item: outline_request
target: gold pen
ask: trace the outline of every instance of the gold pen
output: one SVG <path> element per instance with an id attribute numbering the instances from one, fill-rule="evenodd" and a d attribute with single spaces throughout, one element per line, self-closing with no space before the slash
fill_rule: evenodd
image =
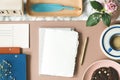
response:
<path id="1" fill-rule="evenodd" d="M 84 42 L 81 55 L 80 62 L 81 66 L 83 64 L 85 55 L 88 42 L 89 37 L 88 36 L 85 40 L 85 42 Z"/>

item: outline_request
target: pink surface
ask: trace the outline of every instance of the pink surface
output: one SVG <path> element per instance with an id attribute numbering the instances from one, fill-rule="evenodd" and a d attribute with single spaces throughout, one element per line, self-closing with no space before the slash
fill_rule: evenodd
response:
<path id="1" fill-rule="evenodd" d="M 67 22 L 68 21 L 64 22 L 56 22 L 58 21 L 52 22 L 41 22 L 37 21 L 35 22 L 0 22 L 1 23 L 29 23 L 30 25 L 30 48 L 28 49 L 23 49 L 23 52 L 28 55 L 27 62 L 27 80 L 82 80 L 83 76 L 83 74 L 89 65 L 96 61 L 104 59 L 108 59 L 103 53 L 100 48 L 99 42 L 100 36 L 102 32 L 106 27 L 102 24 L 102 22 L 97 25 L 93 27 L 86 27 L 85 21 L 75 21 L 77 22 L 73 21 Z M 64 77 L 59 77 L 43 75 L 39 75 L 38 72 L 39 67 L 38 66 L 38 61 L 39 47 L 38 42 L 39 44 L 38 35 L 38 29 L 41 27 L 47 27 L 52 28 L 59 27 L 63 28 L 64 27 L 69 27 L 74 28 L 80 33 L 80 37 L 79 39 L 80 45 L 79 45 L 77 57 L 75 70 L 74 77 L 70 78 Z M 86 53 L 83 65 L 80 65 L 80 57 L 83 44 L 83 43 L 85 39 L 87 35 L 89 38 L 88 45 L 86 51 Z"/>
<path id="2" fill-rule="evenodd" d="M 116 63 L 116 62 L 109 60 L 102 60 L 98 61 L 89 66 L 87 70 L 86 70 L 84 75 L 83 80 L 91 80 L 91 77 L 94 71 L 99 68 L 102 67 L 113 67 L 114 69 L 118 71 L 118 72 L 120 78 L 120 70 L 119 72 L 120 68 L 120 64 Z"/>

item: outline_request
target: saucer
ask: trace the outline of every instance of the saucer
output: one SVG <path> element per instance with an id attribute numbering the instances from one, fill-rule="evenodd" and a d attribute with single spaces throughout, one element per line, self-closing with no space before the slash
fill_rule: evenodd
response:
<path id="1" fill-rule="evenodd" d="M 119 60 L 120 60 L 120 50 L 116 50 L 110 45 L 110 41 L 113 36 L 116 35 L 120 35 L 120 25 L 113 25 L 109 27 L 104 30 L 101 36 L 100 41 L 100 45 L 101 49 L 106 56 L 112 59 Z"/>
<path id="2" fill-rule="evenodd" d="M 95 70 L 101 67 L 111 67 L 115 69 L 118 73 L 120 79 L 120 70 L 119 72 L 120 68 L 120 64 L 117 63 L 117 62 L 110 60 L 100 60 L 98 61 L 97 61 L 90 65 L 85 71 L 83 75 L 83 76 L 82 80 L 91 80 L 92 75 Z"/>

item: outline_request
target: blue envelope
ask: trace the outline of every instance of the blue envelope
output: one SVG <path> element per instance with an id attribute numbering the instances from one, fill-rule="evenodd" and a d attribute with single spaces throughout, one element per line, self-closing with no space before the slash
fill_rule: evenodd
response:
<path id="1" fill-rule="evenodd" d="M 3 75 L 1 76 L 0 76 L 0 80 L 26 80 L 26 55 L 24 54 L 0 54 L 0 75 Z"/>

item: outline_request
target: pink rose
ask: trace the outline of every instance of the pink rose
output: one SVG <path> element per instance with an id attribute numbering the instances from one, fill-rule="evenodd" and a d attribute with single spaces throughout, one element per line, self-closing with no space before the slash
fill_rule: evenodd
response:
<path id="1" fill-rule="evenodd" d="M 104 4 L 106 12 L 108 13 L 112 13 L 117 10 L 118 7 L 117 4 L 111 1 L 109 2 L 108 2 Z"/>
<path id="2" fill-rule="evenodd" d="M 105 12 L 108 13 L 112 13 L 117 10 L 118 6 L 117 5 L 114 1 L 115 0 L 95 0 L 102 4 L 105 9 Z"/>

